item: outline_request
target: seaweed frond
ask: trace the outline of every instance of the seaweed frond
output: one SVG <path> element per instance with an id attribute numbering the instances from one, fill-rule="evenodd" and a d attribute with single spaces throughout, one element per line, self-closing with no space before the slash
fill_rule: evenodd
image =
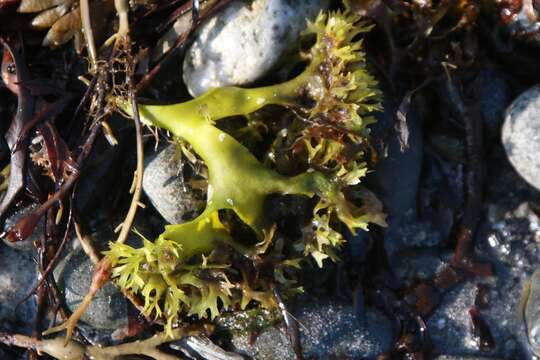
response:
<path id="1" fill-rule="evenodd" d="M 145 301 L 144 312 L 148 315 L 167 317 L 167 333 L 171 332 L 181 313 L 213 318 L 218 315 L 220 310 L 237 306 L 244 308 L 253 301 L 269 308 L 277 306 L 270 287 L 279 286 L 282 294 L 292 294 L 302 290 L 292 274 L 306 258 L 312 257 L 320 267 L 326 258 L 338 260 L 337 252 L 345 241 L 340 230 L 344 226 L 354 233 L 358 229 L 367 230 L 369 224 L 385 225 L 381 205 L 371 193 L 359 186 L 368 171 L 363 149 L 367 143 L 368 127 L 374 120 L 370 113 L 381 109 L 380 94 L 373 77 L 368 73 L 359 35 L 371 29 L 368 24 L 349 12 L 333 12 L 328 14 L 321 13 L 316 20 L 308 25 L 306 36 L 315 35 L 316 40 L 310 51 L 303 55 L 309 63 L 300 75 L 286 82 L 266 87 L 248 89 L 229 87 L 213 89 L 192 101 L 171 105 L 139 105 L 141 120 L 147 124 L 165 129 L 191 147 L 208 168 L 208 187 L 206 208 L 201 215 L 189 222 L 166 226 L 165 231 L 153 242 L 145 239 L 143 248 L 135 249 L 127 245 L 113 244 L 106 254 L 114 266 L 113 275 L 120 286 L 142 296 Z M 217 127 L 219 120 L 232 116 L 246 116 L 248 121 L 262 121 L 250 114 L 269 104 L 295 110 L 294 123 L 282 130 L 288 134 L 286 141 L 275 141 L 273 146 L 294 149 L 305 170 L 295 176 L 286 176 L 263 164 L 243 145 L 228 133 Z M 274 194 L 295 195 L 318 199 L 311 212 L 311 220 L 304 228 L 302 238 L 289 243 L 275 231 L 275 225 L 264 209 L 265 199 Z M 225 211 L 232 212 L 252 230 L 256 239 L 250 245 L 236 238 L 220 216 Z M 130 111 L 126 101 L 120 98 L 115 100 L 119 108 L 129 115 Z M 355 200 L 349 199 L 349 192 L 354 192 Z"/>

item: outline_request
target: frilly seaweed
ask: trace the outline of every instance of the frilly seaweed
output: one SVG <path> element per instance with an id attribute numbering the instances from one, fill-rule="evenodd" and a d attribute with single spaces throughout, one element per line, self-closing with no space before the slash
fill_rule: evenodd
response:
<path id="1" fill-rule="evenodd" d="M 170 334 L 181 313 L 214 318 L 220 310 L 239 306 L 244 309 L 252 301 L 267 307 L 276 306 L 270 287 L 279 286 L 285 295 L 302 290 L 294 278 L 294 272 L 306 258 L 312 257 L 320 267 L 326 258 L 337 260 L 337 252 L 344 241 L 340 228 L 340 222 L 353 233 L 358 229 L 367 230 L 370 223 L 385 225 L 382 207 L 373 194 L 358 186 L 368 171 L 362 148 L 367 141 L 367 126 L 375 121 L 370 113 L 381 109 L 380 94 L 375 80 L 367 71 L 360 35 L 371 27 L 352 13 L 340 11 L 319 15 L 315 22 L 310 22 L 304 35 L 317 37 L 314 44 L 303 56 L 307 62 L 305 70 L 294 79 L 272 86 L 248 89 L 234 87 L 216 88 L 191 101 L 172 105 L 141 105 L 139 109 L 143 122 L 164 129 L 191 146 L 208 167 L 208 187 L 206 208 L 201 215 L 189 222 L 166 226 L 165 230 L 154 242 L 144 239 L 144 246 L 138 249 L 122 244 L 112 244 L 106 255 L 114 265 L 113 276 L 121 287 L 141 295 L 145 302 L 145 315 L 167 318 L 166 330 Z M 215 126 L 220 119 L 236 115 L 246 116 L 249 126 L 250 114 L 269 104 L 283 106 L 298 114 L 294 126 L 288 127 L 290 140 L 306 170 L 292 177 L 285 176 L 263 164 L 243 145 L 233 137 Z M 268 196 L 273 194 L 303 196 L 317 199 L 308 224 L 303 225 L 302 238 L 292 244 L 285 244 L 283 238 L 275 234 L 275 225 L 265 212 L 263 205 Z M 252 230 L 257 241 L 250 245 L 236 239 L 222 217 L 224 211 L 232 212 Z M 125 100 L 117 99 L 118 106 L 130 116 L 130 110 Z M 350 201 L 344 190 L 353 191 L 360 202 Z M 290 145 L 274 143 L 274 147 Z"/>

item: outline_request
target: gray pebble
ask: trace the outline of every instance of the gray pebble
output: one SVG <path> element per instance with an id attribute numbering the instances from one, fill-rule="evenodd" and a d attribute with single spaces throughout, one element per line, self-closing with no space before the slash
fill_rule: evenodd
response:
<path id="1" fill-rule="evenodd" d="M 183 67 L 183 77 L 189 91 L 193 96 L 198 96 L 211 88 L 232 85 L 243 85 L 251 83 L 261 77 L 274 67 L 286 52 L 297 44 L 301 32 L 306 26 L 306 18 L 314 19 L 321 9 L 328 7 L 329 0 L 255 0 L 249 5 L 241 1 L 235 1 L 221 13 L 210 20 L 200 28 L 192 45 L 185 57 Z"/>
<path id="2" fill-rule="evenodd" d="M 68 255 L 65 261 L 60 263 L 55 270 L 55 275 L 59 286 L 65 297 L 66 304 L 70 311 L 75 311 L 89 290 L 94 270 L 94 265 L 85 253 L 79 248 Z M 81 319 L 85 323 L 98 330 L 102 330 L 113 331 L 128 325 L 127 310 L 127 306 L 126 301 L 122 294 L 114 284 L 110 282 L 100 289 Z"/>
<path id="3" fill-rule="evenodd" d="M 502 131 L 502 141 L 508 157 L 513 166 L 516 170 L 525 180 L 538 189 L 540 189 L 540 158 L 537 156 L 540 151 L 540 86 L 537 85 L 521 94 L 510 106 L 506 112 L 505 120 Z"/>
<path id="4" fill-rule="evenodd" d="M 204 204 L 190 188 L 181 175 L 182 162 L 179 158 L 174 145 L 169 145 L 156 153 L 149 156 L 146 162 L 143 183 L 143 189 L 152 204 L 167 222 L 172 224 L 181 223 L 195 217 L 204 206 Z"/>

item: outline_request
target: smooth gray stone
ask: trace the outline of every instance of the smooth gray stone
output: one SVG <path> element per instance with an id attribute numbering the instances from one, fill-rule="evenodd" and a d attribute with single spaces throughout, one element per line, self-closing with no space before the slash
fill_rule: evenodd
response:
<path id="1" fill-rule="evenodd" d="M 186 54 L 183 65 L 183 77 L 189 91 L 194 96 L 199 96 L 211 88 L 232 85 L 243 85 L 251 83 L 260 78 L 273 68 L 288 51 L 297 46 L 300 35 L 307 25 L 306 18 L 313 20 L 320 11 L 328 7 L 329 0 L 255 0 L 251 4 L 241 1 L 235 1 L 222 12 L 210 20 L 200 28 L 191 47 Z"/>
<path id="2" fill-rule="evenodd" d="M 66 304 L 70 311 L 75 311 L 90 288 L 92 278 L 95 266 L 81 248 L 78 248 L 69 254 L 64 261 L 59 264 L 55 270 L 55 274 L 59 287 L 64 295 Z M 91 304 L 81 318 L 81 321 L 98 330 L 103 330 L 111 331 L 128 326 L 127 304 L 125 299 L 119 288 L 110 282 L 98 291 Z"/>

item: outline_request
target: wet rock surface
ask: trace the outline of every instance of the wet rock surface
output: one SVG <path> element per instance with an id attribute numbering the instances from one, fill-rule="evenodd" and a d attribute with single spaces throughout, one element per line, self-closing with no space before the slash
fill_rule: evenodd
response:
<path id="1" fill-rule="evenodd" d="M 253 82 L 261 77 L 274 67 L 286 52 L 296 45 L 300 33 L 306 26 L 306 18 L 313 19 L 320 11 L 328 6 L 329 0 L 317 0 L 313 1 L 305 0 L 296 1 L 278 0 L 257 0 L 249 5 L 240 1 L 236 1 L 224 11 L 212 19 L 199 30 L 196 39 L 186 55 L 184 62 L 184 80 L 191 94 L 195 96 L 201 94 L 214 87 L 230 85 L 245 85 Z"/>
<path id="2" fill-rule="evenodd" d="M 375 359 L 379 354 L 389 351 L 394 333 L 393 325 L 387 317 L 381 312 L 369 307 L 365 314 L 365 319 L 364 323 L 359 323 L 351 304 L 346 302 L 327 299 L 321 299 L 318 303 L 310 302 L 302 303 L 294 312 L 294 316 L 298 320 L 300 332 L 300 341 L 304 355 L 308 358 L 358 358 Z M 278 326 L 268 326 L 256 336 L 253 343 L 249 332 L 242 333 L 237 327 L 231 342 L 238 352 L 257 359 L 296 359 L 295 354 L 288 338 L 285 328 L 277 322 Z"/>

